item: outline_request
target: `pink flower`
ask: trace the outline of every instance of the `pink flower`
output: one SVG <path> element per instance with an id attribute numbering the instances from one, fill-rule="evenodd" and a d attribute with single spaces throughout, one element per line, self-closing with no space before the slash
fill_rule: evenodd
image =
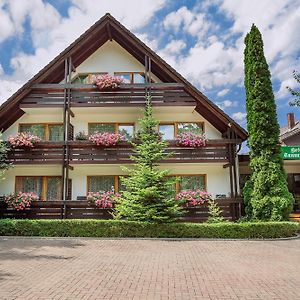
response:
<path id="1" fill-rule="evenodd" d="M 197 148 L 206 146 L 206 138 L 204 134 L 198 134 L 190 132 L 185 133 L 179 134 L 176 140 L 178 144 L 182 146 L 189 147 Z"/>
<path id="2" fill-rule="evenodd" d="M 98 208 L 113 208 L 114 204 L 118 199 L 120 196 L 120 194 L 116 193 L 113 191 L 109 191 L 105 192 L 89 192 L 87 198 L 88 202 L 93 205 L 94 205 Z"/>
<path id="3" fill-rule="evenodd" d="M 94 80 L 94 84 L 98 87 L 99 90 L 108 89 L 116 89 L 124 82 L 123 78 L 115 76 L 112 76 L 108 74 L 105 75 L 95 76 Z"/>
<path id="4" fill-rule="evenodd" d="M 33 147 L 36 142 L 40 142 L 41 140 L 40 138 L 30 133 L 23 132 L 19 132 L 16 136 L 10 136 L 8 139 L 8 141 L 12 147 L 19 147 L 23 146 L 28 147 Z"/>
<path id="5" fill-rule="evenodd" d="M 116 133 L 110 133 L 106 132 L 104 133 L 96 133 L 89 136 L 89 140 L 99 146 L 105 146 L 109 147 L 110 146 L 114 146 L 120 142 L 125 140 L 125 137 L 120 134 Z"/>
<path id="6" fill-rule="evenodd" d="M 21 192 L 15 193 L 13 193 L 4 197 L 4 201 L 11 207 L 17 210 L 17 211 L 22 210 L 23 210 L 27 207 L 30 207 L 32 201 L 36 201 L 40 199 L 39 198 L 38 195 L 32 192 L 28 193 L 24 193 L 20 191 Z"/>
<path id="7" fill-rule="evenodd" d="M 212 199 L 212 195 L 209 193 L 205 191 L 199 189 L 197 190 L 185 190 L 181 192 L 176 195 L 176 199 L 182 202 L 183 202 L 183 206 L 188 207 L 192 207 L 202 205 Z"/>

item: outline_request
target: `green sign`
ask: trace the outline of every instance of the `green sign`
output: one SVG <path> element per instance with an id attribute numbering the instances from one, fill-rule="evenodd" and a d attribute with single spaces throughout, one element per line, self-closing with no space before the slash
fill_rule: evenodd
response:
<path id="1" fill-rule="evenodd" d="M 281 149 L 282 156 L 284 160 L 300 160 L 300 146 L 282 146 Z"/>

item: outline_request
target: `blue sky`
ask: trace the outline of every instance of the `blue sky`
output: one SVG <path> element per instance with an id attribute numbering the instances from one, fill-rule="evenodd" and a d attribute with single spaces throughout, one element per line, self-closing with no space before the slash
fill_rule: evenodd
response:
<path id="1" fill-rule="evenodd" d="M 300 70 L 300 0 L 198 0 L 178 1 L 166 0 L 129 0 L 125 1 L 113 0 L 108 1 L 66 0 L 0 0 L 0 104 L 6 99 L 104 14 L 109 12 L 140 38 L 240 124 L 245 127 L 245 94 L 243 84 L 243 62 L 244 38 L 253 23 L 257 24 L 263 35 L 265 46 L 265 54 L 271 70 L 274 92 L 278 108 L 278 115 L 281 126 L 286 124 L 286 112 L 295 112 L 296 118 L 300 118 L 299 108 L 291 108 L 287 103 L 292 99 L 285 86 L 297 87 L 292 75 L 293 70 Z"/>

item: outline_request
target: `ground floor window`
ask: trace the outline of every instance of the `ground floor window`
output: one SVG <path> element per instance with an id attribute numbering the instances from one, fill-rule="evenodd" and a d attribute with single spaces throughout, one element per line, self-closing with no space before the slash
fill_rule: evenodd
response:
<path id="1" fill-rule="evenodd" d="M 120 176 L 88 176 L 87 181 L 87 192 L 111 191 L 112 190 L 119 192 L 126 189 L 122 184 Z M 199 174 L 197 175 L 174 175 L 170 176 L 176 178 L 176 182 L 172 191 L 178 193 L 184 190 L 195 190 L 199 189 L 202 190 L 206 190 L 206 174 Z"/>
<path id="2" fill-rule="evenodd" d="M 61 200 L 62 198 L 61 192 L 62 186 L 62 180 L 60 176 L 17 176 L 16 179 L 15 191 L 19 193 L 19 191 L 28 193 L 29 192 L 33 192 L 37 194 L 41 200 L 47 201 L 56 200 Z"/>
<path id="3" fill-rule="evenodd" d="M 119 188 L 119 180 L 118 176 L 88 176 L 87 181 L 87 192 L 91 192 L 110 191 L 112 190 L 118 192 Z"/>
<path id="4" fill-rule="evenodd" d="M 185 190 L 195 190 L 199 189 L 202 190 L 206 190 L 206 175 L 204 174 L 200 174 L 196 175 L 176 175 L 177 181 L 176 179 L 175 189 L 176 193 L 178 193 Z"/>

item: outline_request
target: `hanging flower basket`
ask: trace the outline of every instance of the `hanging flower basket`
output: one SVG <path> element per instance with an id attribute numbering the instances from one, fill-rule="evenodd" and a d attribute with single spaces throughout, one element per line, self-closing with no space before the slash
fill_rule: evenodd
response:
<path id="1" fill-rule="evenodd" d="M 94 84 L 97 86 L 100 91 L 103 90 L 113 90 L 118 89 L 123 82 L 124 82 L 123 78 L 115 76 L 112 76 L 108 74 L 104 75 L 96 76 L 94 80 Z"/>
<path id="2" fill-rule="evenodd" d="M 125 137 L 123 135 L 116 133 L 110 133 L 107 132 L 103 133 L 96 133 L 89 136 L 89 140 L 96 144 L 98 146 L 110 147 L 114 146 L 123 141 L 125 141 Z"/>
<path id="3" fill-rule="evenodd" d="M 187 133 L 185 133 L 179 134 L 177 138 L 176 139 L 177 144 L 181 146 L 188 147 L 198 148 L 206 146 L 207 140 L 204 134 L 197 134 L 189 132 Z"/>
<path id="4" fill-rule="evenodd" d="M 181 202 L 182 202 L 184 207 L 196 207 L 201 206 L 206 203 L 210 200 L 212 199 L 212 195 L 209 193 L 205 191 L 199 189 L 197 190 L 186 190 L 181 192 L 176 195 L 176 199 Z"/>
<path id="5" fill-rule="evenodd" d="M 98 208 L 106 209 L 110 209 L 114 207 L 115 202 L 120 198 L 120 194 L 116 193 L 113 191 L 108 191 L 106 192 L 89 192 L 87 198 L 89 204 Z"/>
<path id="6" fill-rule="evenodd" d="M 24 210 L 26 208 L 30 207 L 32 201 L 36 201 L 40 199 L 39 198 L 38 195 L 32 192 L 28 193 L 19 192 L 17 193 L 12 193 L 4 197 L 5 204 L 6 202 L 10 208 L 11 207 L 18 211 Z"/>
<path id="7" fill-rule="evenodd" d="M 40 142 L 41 140 L 40 138 L 36 136 L 29 133 L 24 132 L 20 132 L 22 133 L 19 133 L 15 136 L 11 136 L 8 138 L 8 142 L 13 148 L 20 147 L 33 148 L 35 143 Z"/>

